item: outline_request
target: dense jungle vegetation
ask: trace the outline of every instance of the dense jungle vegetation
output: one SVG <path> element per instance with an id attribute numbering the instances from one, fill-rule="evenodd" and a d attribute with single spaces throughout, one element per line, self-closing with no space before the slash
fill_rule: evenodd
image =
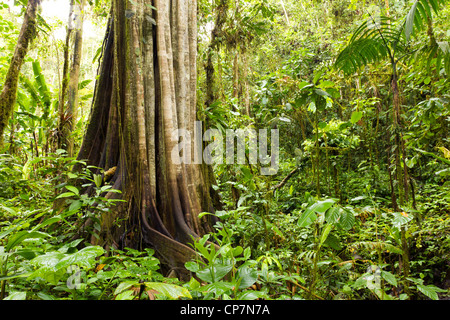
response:
<path id="1" fill-rule="evenodd" d="M 170 1 L 171 10 L 164 7 L 164 1 L 72 0 L 0 0 L 0 122 L 4 123 L 0 146 L 0 300 L 151 300 L 166 299 L 213 300 L 437 300 L 450 298 L 450 138 L 450 80 L 450 2 L 442 0 L 216 0 Z M 157 151 L 150 157 L 150 132 L 163 141 L 167 109 L 126 109 L 128 105 L 139 105 L 139 94 L 129 93 L 141 84 L 145 102 L 150 87 L 156 88 L 157 103 L 166 104 L 166 76 L 161 43 L 165 9 L 170 15 L 173 38 L 189 29 L 190 63 L 190 86 L 177 92 L 185 76 L 174 75 L 174 101 L 186 96 L 194 108 L 185 115 L 203 122 L 204 128 L 231 129 L 279 129 L 279 168 L 275 175 L 260 175 L 261 164 L 237 164 L 215 163 L 182 176 L 202 178 L 202 190 L 198 207 L 192 197 L 193 189 L 178 187 L 186 222 L 198 236 L 187 242 L 177 227 L 179 216 L 169 217 L 174 200 L 171 173 L 147 175 L 143 179 L 127 178 L 130 184 L 122 184 L 121 174 L 141 177 L 141 162 L 143 146 L 148 147 L 149 163 L 158 169 L 165 156 Z M 25 17 L 35 4 L 37 11 L 31 25 L 35 29 L 13 85 L 11 74 Z M 120 112 L 106 111 L 107 124 L 97 125 L 105 130 L 104 149 L 97 149 L 87 124 L 92 122 L 106 96 Z M 183 261 L 184 271 L 158 243 L 185 243 L 173 252 L 195 252 L 194 258 Z M 131 133 L 139 119 L 153 115 L 157 118 L 154 131 L 147 129 L 143 142 Z M 160 214 L 162 222 L 146 229 L 139 213 L 152 205 Z M 160 68 L 151 87 L 147 82 L 147 61 L 152 55 L 160 61 L 148 64 Z M 175 72 L 183 65 L 180 42 L 173 42 Z M 114 126 L 122 115 L 135 114 L 130 126 Z M 196 17 L 198 36 L 192 38 L 192 22 Z M 185 203 L 199 210 L 186 213 Z M 11 112 L 7 114 L 7 103 L 13 95 Z M 84 27 L 79 29 L 79 15 L 84 18 Z M 149 189 L 157 196 L 145 197 Z M 112 140 L 117 130 L 121 140 Z M 113 79 L 108 90 L 106 79 Z M 140 148 L 124 149 L 134 144 Z"/>

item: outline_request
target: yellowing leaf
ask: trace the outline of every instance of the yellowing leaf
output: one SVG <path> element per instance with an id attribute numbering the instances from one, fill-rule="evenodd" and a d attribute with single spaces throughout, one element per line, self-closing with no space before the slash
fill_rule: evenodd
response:
<path id="1" fill-rule="evenodd" d="M 105 264 L 102 264 L 98 265 L 95 269 L 95 271 L 96 273 L 101 270 L 105 267 Z"/>
<path id="2" fill-rule="evenodd" d="M 442 147 L 437 147 L 443 154 L 445 158 L 450 159 L 450 150 L 446 149 L 448 148 Z"/>

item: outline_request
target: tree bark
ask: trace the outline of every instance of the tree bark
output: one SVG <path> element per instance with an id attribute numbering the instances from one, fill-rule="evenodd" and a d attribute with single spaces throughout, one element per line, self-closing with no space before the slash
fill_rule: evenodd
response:
<path id="1" fill-rule="evenodd" d="M 3 135 L 8 123 L 9 119 L 13 113 L 17 95 L 18 83 L 20 71 L 22 66 L 30 44 L 36 35 L 36 21 L 37 11 L 40 0 L 29 0 L 27 6 L 24 19 L 15 49 L 0 96 L 0 150 L 3 146 Z"/>
<path id="2" fill-rule="evenodd" d="M 215 89 L 215 73 L 213 61 L 214 52 L 217 51 L 222 40 L 223 30 L 222 30 L 227 18 L 227 14 L 229 6 L 228 0 L 221 0 L 215 10 L 217 12 L 214 27 L 211 32 L 211 39 L 207 51 L 208 56 L 207 61 L 205 68 L 206 80 L 206 108 L 212 105 L 216 99 Z"/>
<path id="3" fill-rule="evenodd" d="M 110 23 L 107 31 L 99 77 L 96 86 L 90 119 L 78 158 L 88 160 L 89 164 L 108 170 L 117 167 L 111 181 L 114 188 L 122 191 L 122 198 L 127 202 L 103 216 L 99 244 L 124 246 L 136 248 L 152 247 L 169 267 L 180 271 L 184 269 L 184 263 L 195 257 L 195 253 L 188 245 L 193 239 L 211 231 L 212 220 L 210 216 L 199 219 L 198 214 L 203 211 L 213 212 L 209 185 L 200 164 L 184 163 L 178 164 L 171 159 L 171 154 L 179 142 L 172 137 L 175 129 L 185 129 L 193 135 L 196 116 L 196 91 L 197 71 L 196 67 L 197 39 L 197 29 L 196 20 L 197 4 L 195 0 L 155 0 L 152 7 L 144 0 L 127 1 L 113 0 Z M 127 219 L 126 227 L 117 227 L 116 219 Z M 109 194 L 105 197 L 112 197 L 117 194 Z"/>
<path id="4" fill-rule="evenodd" d="M 74 130 L 77 118 L 78 100 L 78 86 L 79 82 L 82 52 L 84 12 L 85 0 L 78 2 L 71 0 L 65 48 L 64 51 L 65 62 L 64 60 L 63 80 L 60 97 L 59 107 L 60 119 L 59 127 L 60 131 L 59 144 L 59 148 L 65 149 L 70 157 L 74 156 L 74 140 L 72 134 Z M 69 51 L 71 38 L 73 38 L 72 60 L 69 73 Z"/>

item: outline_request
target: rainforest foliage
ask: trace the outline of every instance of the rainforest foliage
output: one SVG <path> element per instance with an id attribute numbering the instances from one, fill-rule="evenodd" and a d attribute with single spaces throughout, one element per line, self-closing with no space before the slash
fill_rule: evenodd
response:
<path id="1" fill-rule="evenodd" d="M 100 93 L 95 91 L 107 50 L 111 1 L 57 1 L 68 15 L 63 17 L 50 14 L 51 0 L 42 0 L 36 18 L 36 35 L 29 47 L 19 75 L 13 114 L 6 119 L 0 152 L 0 299 L 55 300 L 255 299 L 332 300 L 437 300 L 450 298 L 450 104 L 450 2 L 442 0 L 197 0 L 197 118 L 205 128 L 216 128 L 225 134 L 227 129 L 279 129 L 279 169 L 276 175 L 260 175 L 260 164 L 214 164 L 205 169 L 215 210 L 196 212 L 199 220 L 215 217 L 213 230 L 187 244 L 198 256 L 183 265 L 191 277 L 180 277 L 151 246 L 135 245 L 132 227 L 114 242 L 103 245 L 105 218 L 112 229 L 129 228 L 129 215 L 113 216 L 116 210 L 134 205 L 110 182 L 118 173 L 115 167 L 99 169 L 77 155 L 83 142 L 93 103 Z M 5 83 L 21 30 L 28 1 L 0 1 L 0 90 Z M 158 0 L 149 2 L 144 21 L 157 29 Z M 84 14 L 83 38 L 77 38 L 76 13 L 77 8 Z M 134 19 L 136 1 L 128 0 L 124 10 L 125 19 Z M 130 62 L 139 64 L 140 52 L 136 51 L 136 59 Z M 79 84 L 69 82 L 75 73 Z"/>

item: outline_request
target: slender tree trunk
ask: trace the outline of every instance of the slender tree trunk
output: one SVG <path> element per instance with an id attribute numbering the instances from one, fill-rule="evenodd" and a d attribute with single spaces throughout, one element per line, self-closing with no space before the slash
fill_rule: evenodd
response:
<path id="1" fill-rule="evenodd" d="M 84 12 L 85 0 L 79 2 L 75 0 L 71 0 L 67 34 L 65 52 L 64 77 L 61 93 L 59 109 L 60 111 L 61 143 L 61 147 L 67 150 L 69 157 L 74 156 L 74 142 L 73 133 L 77 119 L 78 99 L 78 87 L 80 75 L 81 58 L 82 54 L 83 32 Z M 73 45 L 70 72 L 68 70 L 68 58 L 70 45 L 70 41 L 73 36 Z"/>
<path id="2" fill-rule="evenodd" d="M 67 127 L 66 122 L 67 121 L 65 113 L 65 103 L 69 78 L 69 51 L 71 35 L 73 29 L 68 26 L 66 32 L 66 39 L 64 49 L 64 59 L 63 70 L 62 81 L 59 94 L 58 111 L 59 118 L 58 121 L 58 149 L 64 149 L 67 145 L 67 140 L 65 136 L 65 127 Z M 70 6 L 69 21 L 70 21 L 73 11 L 73 6 Z"/>
<path id="3" fill-rule="evenodd" d="M 401 120 L 401 109 L 400 92 L 398 86 L 398 79 L 396 66 L 393 62 L 392 91 L 393 89 L 393 130 L 395 145 L 395 161 L 397 181 L 399 197 L 399 205 L 402 206 L 406 205 L 408 201 L 408 173 L 405 158 L 406 158 L 404 140 L 402 133 Z M 402 256 L 402 270 L 404 278 L 410 276 L 409 248 L 407 239 L 405 226 L 402 226 L 400 232 L 401 232 Z M 409 286 L 405 285 L 405 290 L 409 296 L 410 294 Z M 397 211 L 400 209 L 396 203 L 394 203 L 394 210 Z M 393 186 L 391 181 L 391 188 Z"/>
<path id="4" fill-rule="evenodd" d="M 195 253 L 187 244 L 196 238 L 210 231 L 213 221 L 210 217 L 198 218 L 198 214 L 203 211 L 213 212 L 210 190 L 200 164 L 184 163 L 179 164 L 171 159 L 171 153 L 177 148 L 178 140 L 172 138 L 175 129 L 184 129 L 193 134 L 196 115 L 196 77 L 197 30 L 196 20 L 197 4 L 195 0 L 182 0 L 174 1 L 156 0 L 154 4 L 155 10 L 144 0 L 126 1 L 112 0 L 112 14 L 103 51 L 103 56 L 88 127 L 78 158 L 87 159 L 89 163 L 105 170 L 116 167 L 115 173 L 111 180 L 114 188 L 122 191 L 122 197 L 127 203 L 102 216 L 102 231 L 98 243 L 139 248 L 146 247 L 154 248 L 165 264 L 177 270 L 183 270 L 185 262 L 195 257 Z M 126 226 L 120 227 L 114 222 L 121 218 L 127 220 Z M 112 197 L 116 194 L 109 194 L 105 197 Z"/>
<path id="5" fill-rule="evenodd" d="M 216 95 L 214 91 L 215 85 L 215 76 L 214 65 L 213 61 L 214 51 L 218 50 L 220 44 L 223 26 L 226 21 L 229 4 L 228 5 L 228 0 L 221 0 L 216 9 L 216 18 L 214 27 L 211 32 L 211 39 L 207 51 L 208 54 L 207 63 L 205 67 L 206 79 L 206 107 L 209 107 L 216 99 Z"/>
<path id="6" fill-rule="evenodd" d="M 249 68 L 248 63 L 248 58 L 246 53 L 244 49 L 242 53 L 243 63 L 243 73 L 244 91 L 245 89 L 244 96 L 244 104 L 246 115 L 250 117 L 251 116 L 250 107 L 250 92 L 249 79 L 248 72 Z"/>
<path id="7" fill-rule="evenodd" d="M 237 99 L 238 101 L 236 102 L 239 102 L 240 92 L 240 87 L 239 82 L 240 84 L 239 73 L 239 50 L 237 45 L 236 44 L 235 53 L 235 54 L 233 62 L 233 97 Z"/>
<path id="8" fill-rule="evenodd" d="M 37 11 L 40 0 L 29 0 L 27 6 L 23 22 L 14 54 L 12 58 L 0 96 L 0 150 L 3 146 L 3 134 L 10 118 L 13 112 L 16 101 L 19 76 L 21 68 L 28 50 L 29 45 L 36 35 L 36 21 Z"/>

